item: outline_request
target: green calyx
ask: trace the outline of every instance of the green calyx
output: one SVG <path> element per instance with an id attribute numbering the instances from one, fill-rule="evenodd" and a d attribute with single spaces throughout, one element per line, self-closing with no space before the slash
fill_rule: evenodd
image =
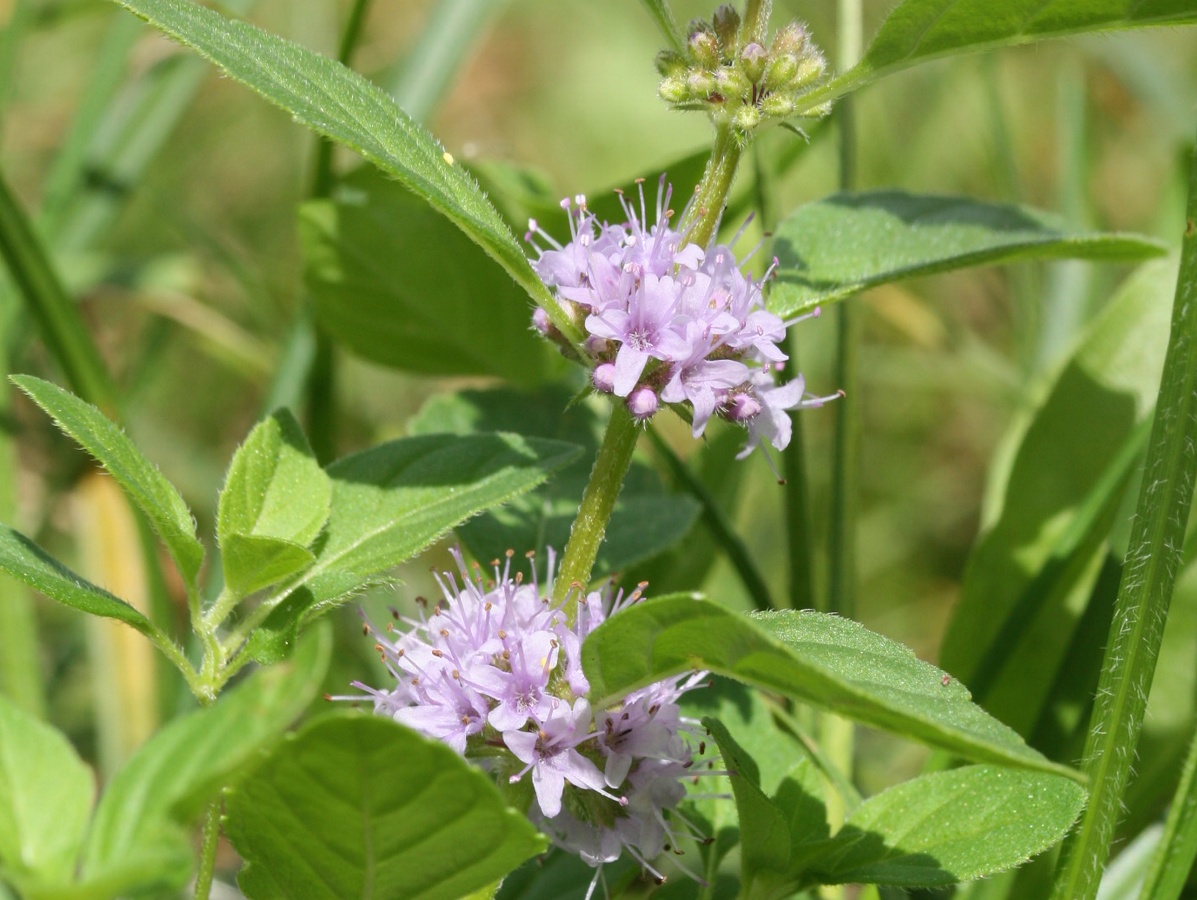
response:
<path id="1" fill-rule="evenodd" d="M 820 117 L 830 112 L 827 104 L 812 105 L 803 98 L 826 79 L 827 64 L 820 50 L 811 42 L 803 25 L 793 21 L 779 30 L 768 47 L 764 45 L 764 22 L 756 30 L 745 27 L 735 9 L 726 3 L 716 10 L 711 22 L 696 20 L 690 23 L 684 52 L 664 51 L 657 56 L 657 68 L 662 76 L 658 95 L 676 110 L 705 110 L 717 127 L 727 127 L 743 142 L 757 129 L 795 116 Z"/>

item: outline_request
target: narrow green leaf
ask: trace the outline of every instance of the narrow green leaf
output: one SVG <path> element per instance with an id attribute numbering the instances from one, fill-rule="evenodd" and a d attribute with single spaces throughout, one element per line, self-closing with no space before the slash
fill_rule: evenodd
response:
<path id="1" fill-rule="evenodd" d="M 245 596 L 300 571 L 316 559 L 307 549 L 323 529 L 330 511 L 332 483 L 316 461 L 300 427 L 288 410 L 279 410 L 258 424 L 234 455 L 220 498 L 217 519 L 217 537 L 223 552 L 222 562 L 227 585 L 239 596 Z"/>
<path id="2" fill-rule="evenodd" d="M 125 870 L 149 872 L 148 859 L 171 859 L 170 842 L 164 847 L 158 837 L 163 828 L 190 823 L 216 791 L 236 780 L 240 769 L 257 758 L 306 709 L 316 695 L 329 662 L 332 645 L 331 630 L 321 628 L 305 639 L 290 663 L 259 670 L 240 685 L 222 694 L 212 706 L 184 715 L 154 735 L 114 777 L 101 798 L 89 835 L 83 859 L 83 881 L 105 882 Z M 178 868 L 165 867 L 146 881 L 170 880 L 178 875 Z"/>
<path id="3" fill-rule="evenodd" d="M 745 895 L 756 896 L 755 891 L 769 892 L 770 888 L 786 881 L 791 849 L 791 837 L 786 816 L 760 788 L 756 766 L 744 748 L 740 747 L 722 723 L 706 716 L 701 723 L 715 740 L 726 767 L 731 772 L 730 779 L 738 813 L 741 851 L 741 879 Z"/>
<path id="4" fill-rule="evenodd" d="M 420 552 L 451 528 L 479 512 L 532 489 L 577 456 L 577 447 L 559 442 L 490 434 L 459 437 L 450 435 L 420 436 L 394 441 L 339 460 L 327 469 L 334 485 L 331 512 L 324 535 L 316 548 L 317 562 L 259 607 L 270 616 L 260 628 L 253 628 L 251 651 L 257 659 L 274 660 L 285 654 L 298 626 L 383 578 L 388 570 Z"/>
<path id="5" fill-rule="evenodd" d="M 814 863 L 812 877 L 822 883 L 876 883 L 909 886 L 936 886 L 971 880 L 1018 866 L 1059 841 L 1073 824 L 1085 801 L 1085 790 L 1072 780 L 1042 773 L 983 766 L 968 767 L 920 776 L 870 798 L 848 816 L 842 829 L 824 845 Z"/>
<path id="6" fill-rule="evenodd" d="M 362 168 L 345 180 L 333 199 L 313 201 L 300 208 L 300 233 L 305 253 L 305 278 L 322 324 L 335 339 L 363 358 L 401 370 L 437 375 L 494 375 L 523 384 L 544 380 L 559 357 L 531 328 L 525 294 L 504 270 L 428 204 L 372 168 Z M 409 252 L 419 244 L 421 253 Z"/>
<path id="7" fill-rule="evenodd" d="M 27 885 L 60 886 L 71 881 L 91 810 L 95 789 L 92 773 L 62 734 L 0 696 L 0 867 L 13 878 Z"/>
<path id="8" fill-rule="evenodd" d="M 344 66 L 248 24 L 231 20 L 188 0 L 117 0 L 120 4 L 216 64 L 229 75 L 293 115 L 297 121 L 354 150 L 392 176 L 456 224 L 502 266 L 572 339 L 579 337 L 577 327 L 567 321 L 530 264 L 516 238 L 470 176 L 444 152 L 440 144 L 376 85 Z"/>
<path id="9" fill-rule="evenodd" d="M 564 549 L 597 453 L 601 424 L 591 405 L 573 402 L 570 392 L 561 387 L 549 387 L 533 393 L 504 388 L 439 395 L 429 400 L 408 425 L 410 434 L 466 434 L 495 431 L 515 431 L 528 436 L 569 441 L 585 448 L 580 457 L 544 486 L 496 510 L 482 514 L 461 526 L 457 533 L 478 559 L 500 558 L 507 549 L 542 551 L 551 547 L 559 552 Z M 594 568 L 597 576 L 624 571 L 630 566 L 676 544 L 687 534 L 697 516 L 697 504 L 689 497 L 668 492 L 655 472 L 644 463 L 633 462 L 621 490 Z"/>
<path id="10" fill-rule="evenodd" d="M 1163 262 L 1147 265 L 1126 282 L 1086 332 L 1039 404 L 1017 418 L 1008 432 L 988 492 L 987 526 L 968 559 L 960 599 L 941 649 L 940 664 L 971 687 L 993 714 L 1027 735 L 1045 704 L 1099 572 L 1109 529 L 1148 436 L 1143 427 L 1154 401 L 1166 346 L 1169 299 L 1175 279 L 1175 264 Z"/>
<path id="11" fill-rule="evenodd" d="M 26 537 L 4 525 L 0 525 L 0 568 L 51 599 L 68 606 L 93 615 L 117 619 L 148 635 L 154 631 L 154 627 L 144 615 L 124 601 L 83 579 L 48 554 Z"/>
<path id="12" fill-rule="evenodd" d="M 488 776 L 445 746 L 381 718 L 332 716 L 317 720 L 283 745 L 229 797 L 227 833 L 246 863 L 239 876 L 240 888 L 253 900 L 296 898 L 342 900 L 349 897 L 401 897 L 407 900 L 451 900 L 490 884 L 547 845 L 521 812 L 508 808 Z"/>
<path id="13" fill-rule="evenodd" d="M 1056 900 L 1086 900 L 1094 896 L 1122 808 L 1123 797 L 1140 736 L 1146 704 L 1174 588 L 1197 471 L 1197 158 L 1194 154 L 1189 175 L 1189 196 L 1169 342 L 1131 535 L 1085 749 L 1085 769 L 1091 783 L 1092 799 L 1077 830 L 1065 845 L 1052 896 Z"/>
<path id="14" fill-rule="evenodd" d="M 900 279 L 984 264 L 994 264 L 1029 258 L 1050 259 L 1137 260 L 1163 254 L 1167 249 L 1156 241 L 1136 235 L 1071 232 L 1055 217 L 1026 207 L 986 203 L 965 198 L 909 194 L 898 190 L 836 195 L 802 206 L 777 228 L 773 250 L 780 263 L 769 299 L 770 309 L 784 318 L 844 299 L 864 289 Z"/>
<path id="15" fill-rule="evenodd" d="M 204 556 L 203 548 L 195 534 L 195 524 L 190 511 L 178 492 L 153 464 L 146 459 L 122 430 L 93 406 L 53 384 L 31 376 L 12 376 L 10 380 L 19 387 L 53 419 L 60 429 L 73 438 L 105 467 L 147 517 L 167 547 L 187 582 L 194 585 Z"/>
<path id="16" fill-rule="evenodd" d="M 1188 0 L 999 0 L 904 0 L 890 13 L 858 65 L 804 98 L 811 106 L 830 100 L 886 75 L 932 59 L 1006 45 L 1020 44 L 1077 33 L 1197 23 L 1197 11 Z"/>
<path id="17" fill-rule="evenodd" d="M 690 669 L 705 669 L 793 697 L 850 718 L 978 761 L 1008 764 L 1079 778 L 1078 773 L 1044 759 L 1015 733 L 973 704 L 964 686 L 918 658 L 909 649 L 837 616 L 805 611 L 742 616 L 694 596 L 670 596 L 642 602 L 612 617 L 589 637 L 583 648 L 583 662 L 596 707 L 611 705 L 630 690 Z"/>

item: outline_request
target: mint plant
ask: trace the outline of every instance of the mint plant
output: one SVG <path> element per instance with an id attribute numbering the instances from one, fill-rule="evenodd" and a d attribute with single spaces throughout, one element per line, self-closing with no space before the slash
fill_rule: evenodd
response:
<path id="1" fill-rule="evenodd" d="M 938 668 L 853 619 L 857 484 L 859 335 L 850 311 L 859 292 L 918 276 L 1019 259 L 1145 262 L 1171 246 L 1137 234 L 1082 231 L 1029 206 L 856 187 L 853 92 L 895 71 L 951 55 L 1082 32 L 1197 23 L 1193 2 L 1062 4 L 900 0 L 861 53 L 861 4 L 841 3 L 840 71 L 833 71 L 816 33 L 758 0 L 722 5 L 681 30 L 667 0 L 644 0 L 660 36 L 658 97 L 675 113 L 708 119 L 711 149 L 623 190 L 556 199 L 515 168 L 459 160 L 418 122 L 425 100 L 402 105 L 349 66 L 369 2 L 353 2 L 335 61 L 193 0 L 115 0 L 321 136 L 310 197 L 298 211 L 310 300 L 276 378 L 283 401 L 255 424 L 230 459 L 207 535 L 184 498 L 120 426 L 126 404 L 60 273 L 69 166 L 55 180 L 46 220 L 35 224 L 0 182 L 0 246 L 12 280 L 0 296 L 7 335 L 27 319 L 72 390 L 24 373 L 9 380 L 119 484 L 142 530 L 147 577 L 180 602 L 147 609 L 74 571 L 12 525 L 0 525 L 0 569 L 62 606 L 130 626 L 152 644 L 189 697 L 100 788 L 72 740 L 43 719 L 37 688 L 13 690 L 35 665 L 37 636 L 12 600 L 0 710 L 0 897 L 210 896 L 230 876 L 249 900 L 361 897 L 526 900 L 542 897 L 783 898 L 915 896 L 942 889 L 966 897 L 1180 897 L 1195 855 L 1193 698 L 1169 698 L 1182 725 L 1167 746 L 1141 742 L 1150 767 L 1181 769 L 1163 828 L 1143 828 L 1107 870 L 1123 810 L 1163 815 L 1160 800 L 1127 794 L 1158 658 L 1172 659 L 1165 624 L 1178 579 L 1196 556 L 1185 534 L 1194 488 L 1197 257 L 1197 160 L 1193 165 L 1179 263 L 1148 262 L 1093 319 L 1012 433 L 995 468 L 991 521 L 973 550 Z M 780 483 L 793 596 L 814 595 L 801 416 L 835 417 L 828 587 L 814 609 L 779 605 L 716 496 L 763 455 Z M 337 346 L 405 372 L 500 379 L 433 398 L 407 424 L 407 435 L 333 460 L 338 434 L 328 411 Z M 813 136 L 839 127 L 842 190 L 778 216 L 761 137 L 773 125 L 789 131 L 797 159 Z M 863 795 L 851 722 L 928 747 L 922 773 Z M 837 383 L 809 388 L 790 331 L 828 311 L 837 318 Z M 407 596 L 393 573 L 450 534 L 451 571 L 436 570 L 437 600 Z M 715 558 L 726 558 L 757 611 L 700 592 Z M 675 415 L 694 442 L 684 460 L 661 432 Z M 358 670 L 346 636 L 359 630 L 379 660 Z M 383 594 L 395 602 L 388 619 L 346 608 Z M 375 167 L 339 174 L 333 142 Z M 127 51 L 132 19 L 120 11 L 112 58 Z M 637 451 L 644 435 L 677 491 Z M 758 245 L 747 246 L 753 214 L 770 221 Z M 750 205 L 735 191 L 753 180 Z"/>

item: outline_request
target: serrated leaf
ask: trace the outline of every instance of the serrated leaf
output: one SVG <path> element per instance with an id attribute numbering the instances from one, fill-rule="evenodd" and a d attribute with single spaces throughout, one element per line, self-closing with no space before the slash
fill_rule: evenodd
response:
<path id="1" fill-rule="evenodd" d="M 353 149 L 447 217 L 498 262 L 534 300 L 547 308 L 553 301 L 510 230 L 467 172 L 446 155 L 432 135 L 400 109 L 389 95 L 351 69 L 248 24 L 231 20 L 188 0 L 117 0 L 121 5 L 219 66 L 224 72 L 291 114 L 299 122 Z"/>
<path id="2" fill-rule="evenodd" d="M 601 423 L 591 406 L 571 402 L 573 396 L 562 387 L 549 387 L 533 393 L 504 388 L 443 394 L 430 399 L 408 425 L 412 434 L 452 433 L 457 434 L 512 430 L 528 436 L 565 440 L 585 448 L 577 460 L 560 471 L 552 481 L 501 508 L 482 514 L 459 527 L 458 534 L 477 559 L 499 558 L 508 549 L 539 551 L 543 560 L 545 548 L 564 549 L 598 450 Z M 687 534 L 697 515 L 697 504 L 688 496 L 668 492 L 655 472 L 643 462 L 634 461 L 622 487 L 594 568 L 595 578 L 618 571 L 673 546 Z"/>
<path id="3" fill-rule="evenodd" d="M 156 630 L 144 615 L 126 602 L 84 579 L 48 554 L 28 538 L 4 525 L 0 525 L 0 568 L 51 599 L 68 606 L 90 614 L 119 620 L 148 635 Z"/>
<path id="4" fill-rule="evenodd" d="M 308 202 L 300 210 L 300 232 L 305 258 L 305 279 L 320 319 L 331 335 L 356 355 L 395 369 L 434 375 L 493 375 L 524 384 L 542 381 L 562 357 L 531 329 L 525 293 L 500 266 L 425 202 L 372 168 L 362 168 L 345 180 L 333 199 Z"/>
<path id="5" fill-rule="evenodd" d="M 506 806 L 490 778 L 445 746 L 381 718 L 333 716 L 316 721 L 284 744 L 228 798 L 227 834 L 247 864 L 238 877 L 241 888 L 251 900 L 342 900 L 353 897 L 401 897 L 407 900 L 452 900 L 495 881 L 548 844 L 521 813 Z"/>
<path id="6" fill-rule="evenodd" d="M 337 461 L 326 470 L 333 482 L 331 513 L 324 533 L 315 547 L 317 562 L 281 590 L 269 618 L 251 637 L 251 651 L 257 659 L 270 661 L 282 656 L 300 625 L 382 578 L 388 570 L 415 555 L 465 519 L 537 486 L 553 471 L 569 463 L 579 451 L 572 445 L 511 435 L 419 436 L 393 441 Z"/>
<path id="7" fill-rule="evenodd" d="M 612 617 L 590 635 L 583 647 L 583 663 L 595 707 L 610 705 L 635 688 L 692 669 L 708 670 L 810 703 L 841 715 L 975 760 L 1019 766 L 1077 778 L 1078 773 L 1049 761 L 1025 744 L 1019 736 L 973 703 L 965 687 L 915 656 L 912 651 L 849 620 L 809 611 L 770 613 L 746 617 L 692 596 L 669 596 L 641 602 Z"/>
<path id="8" fill-rule="evenodd" d="M 843 828 L 817 854 L 811 875 L 821 883 L 877 883 L 910 886 L 936 886 L 971 880 L 1015 867 L 1063 839 L 1084 806 L 1086 791 L 1070 779 L 1047 774 L 986 766 L 971 766 L 918 777 L 886 790 L 864 802 L 846 820 Z"/>
<path id="9" fill-rule="evenodd" d="M 187 582 L 194 585 L 205 552 L 195 533 L 195 524 L 187 505 L 172 484 L 146 459 L 122 430 L 95 407 L 53 384 L 31 376 L 12 376 L 10 380 L 20 388 L 55 421 L 59 428 L 74 439 L 104 466 L 148 519 L 167 547 Z"/>
<path id="10" fill-rule="evenodd" d="M 89 834 L 83 860 L 83 880 L 105 882 L 139 869 L 144 883 L 169 883 L 188 876 L 188 869 L 166 868 L 149 877 L 150 859 L 171 860 L 173 843 L 160 840 L 164 829 L 169 840 L 171 827 L 189 823 L 216 791 L 229 784 L 305 710 L 317 694 L 331 655 L 332 641 L 330 629 L 319 629 L 306 638 L 290 663 L 256 671 L 245 682 L 223 693 L 213 705 L 178 718 L 153 736 L 113 778 L 102 796 Z"/>
<path id="11" fill-rule="evenodd" d="M 329 515 L 332 489 L 329 478 L 317 463 L 298 423 L 289 411 L 280 409 L 254 427 L 232 459 L 218 506 L 217 532 L 226 584 L 239 596 L 244 596 L 296 573 L 314 561 L 314 555 L 306 549 L 320 533 Z"/>
<path id="12" fill-rule="evenodd" d="M 768 302 L 770 309 L 785 318 L 845 298 L 861 290 L 905 278 L 985 264 L 995 264 L 1030 258 L 1049 259 L 1138 260 L 1163 254 L 1167 249 L 1156 241 L 1136 235 L 1072 232 L 1053 216 L 1027 207 L 979 202 L 968 198 L 910 194 L 899 190 L 837 195 L 803 205 L 777 228 L 773 249 L 780 263 Z"/>
<path id="13" fill-rule="evenodd" d="M 88 821 L 95 792 L 93 776 L 64 735 L 0 696 L 0 865 L 8 876 L 26 887 L 66 885 L 71 880 Z"/>
<path id="14" fill-rule="evenodd" d="M 859 64 L 803 98 L 813 106 L 839 96 L 886 75 L 934 58 L 1091 31 L 1106 31 L 1141 27 L 1189 24 L 1197 22 L 1197 11 L 1190 0 L 979 0 L 905 0 L 893 9 L 871 42 Z"/>

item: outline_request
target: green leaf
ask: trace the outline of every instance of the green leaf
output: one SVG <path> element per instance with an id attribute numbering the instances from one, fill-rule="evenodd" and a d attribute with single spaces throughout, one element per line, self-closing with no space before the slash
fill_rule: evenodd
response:
<path id="1" fill-rule="evenodd" d="M 123 431 L 96 408 L 53 384 L 31 376 L 12 376 L 10 380 L 19 387 L 53 419 L 60 429 L 73 438 L 104 466 L 146 516 L 167 547 L 187 582 L 194 585 L 205 553 L 195 533 L 195 524 L 190 511 L 176 489 L 141 453 Z"/>
<path id="2" fill-rule="evenodd" d="M 148 635 L 155 632 L 155 628 L 145 616 L 129 604 L 78 576 L 23 535 L 0 524 L 0 568 L 51 599 L 68 606 L 90 614 L 119 620 Z"/>
<path id="3" fill-rule="evenodd" d="M 326 529 L 316 547 L 317 562 L 263 604 L 272 611 L 262 627 L 253 630 L 250 650 L 256 659 L 271 661 L 285 654 L 297 628 L 366 587 L 383 579 L 388 570 L 423 550 L 444 533 L 471 516 L 529 490 L 576 457 L 579 449 L 569 444 L 510 435 L 489 434 L 458 437 L 450 435 L 418 436 L 390 442 L 335 462 L 327 470 L 333 484 L 332 506 Z"/>
<path id="4" fill-rule="evenodd" d="M 1086 333 L 1041 402 L 1013 423 L 988 491 L 985 532 L 968 559 L 960 600 L 941 648 L 940 664 L 975 690 L 990 711 L 1021 732 L 1029 733 L 1045 703 L 1062 664 L 1097 579 L 1112 521 L 1147 436 L 1140 424 L 1148 417 L 1158 385 L 1167 338 L 1169 300 L 1175 280 L 1175 265 L 1160 262 L 1143 268 L 1124 285 Z"/>
<path id="5" fill-rule="evenodd" d="M 219 503 L 216 533 L 223 553 L 222 562 L 227 585 L 239 596 L 245 596 L 291 575 L 311 564 L 316 557 L 306 549 L 319 535 L 329 515 L 332 491 L 331 482 L 315 459 L 298 423 L 287 409 L 277 411 L 256 426 L 233 457 Z"/>
<path id="6" fill-rule="evenodd" d="M 773 247 L 780 264 L 768 302 L 770 309 L 783 318 L 846 298 L 863 289 L 896 280 L 972 266 L 1026 259 L 1082 258 L 1100 260 L 1137 260 L 1165 253 L 1164 245 L 1137 235 L 1071 232 L 1056 218 L 1037 210 L 1010 205 L 985 203 L 965 198 L 907 194 L 900 191 L 837 194 L 802 206 L 778 227 Z"/>
<path id="7" fill-rule="evenodd" d="M 432 375 L 493 375 L 524 384 L 542 381 L 561 357 L 532 330 L 525 294 L 506 272 L 456 228 L 417 197 L 373 169 L 362 168 L 348 178 L 332 200 L 313 201 L 300 208 L 300 232 L 305 254 L 305 281 L 315 301 L 319 318 L 332 336 L 356 355 L 393 368 Z"/>
<path id="8" fill-rule="evenodd" d="M 730 778 L 740 825 L 742 885 L 746 896 L 756 896 L 755 890 L 767 895 L 771 888 L 786 881 L 791 849 L 791 837 L 786 816 L 760 788 L 758 771 L 754 761 L 718 720 L 707 717 L 702 720 L 702 725 L 715 740 L 726 767 L 731 773 Z"/>
<path id="9" fill-rule="evenodd" d="M 178 867 L 160 867 L 156 872 L 148 862 L 157 859 L 170 862 L 172 826 L 188 825 L 217 791 L 239 778 L 239 771 L 270 746 L 315 698 L 330 659 L 332 644 L 331 630 L 322 628 L 306 637 L 290 663 L 258 670 L 240 685 L 223 693 L 213 705 L 178 718 L 153 736 L 114 777 L 102 796 L 91 828 L 83 860 L 83 880 L 105 883 L 140 871 L 141 885 L 156 882 L 169 884 L 180 875 Z M 159 835 L 164 831 L 168 840 L 165 846 Z M 187 877 L 189 866 L 181 871 L 182 880 Z"/>
<path id="10" fill-rule="evenodd" d="M 1050 762 L 1025 744 L 1018 735 L 973 704 L 967 690 L 903 646 L 840 617 L 806 611 L 739 616 L 713 603 L 690 596 L 671 596 L 641 602 L 611 618 L 590 635 L 583 648 L 583 663 L 596 708 L 611 705 L 630 691 L 660 679 L 692 669 L 709 670 L 828 709 L 840 715 L 976 760 L 1013 765 L 1079 778 L 1074 771 Z"/>
<path id="11" fill-rule="evenodd" d="M 246 863 L 239 876 L 240 887 L 251 900 L 294 898 L 341 900 L 352 897 L 401 897 L 407 900 L 452 900 L 495 881 L 547 845 L 523 814 L 506 806 L 490 778 L 447 747 L 381 718 L 332 716 L 316 721 L 282 744 L 229 798 L 227 833 Z"/>
<path id="12" fill-rule="evenodd" d="M 503 507 L 481 515 L 459 527 L 458 534 L 477 559 L 500 558 L 507 549 L 542 551 L 546 548 L 564 549 L 598 450 L 600 422 L 592 407 L 584 403 L 571 403 L 572 395 L 562 387 L 549 387 L 535 393 L 504 388 L 439 395 L 429 400 L 408 426 L 412 434 L 454 433 L 462 435 L 493 431 L 517 431 L 524 435 L 569 441 L 586 449 L 574 463 L 562 469 L 551 482 Z M 689 531 L 697 514 L 697 504 L 688 496 L 668 492 L 655 472 L 646 464 L 634 461 L 621 490 L 593 571 L 596 577 L 623 570 L 676 544 Z"/>
<path id="13" fill-rule="evenodd" d="M 0 864 L 7 876 L 26 885 L 64 885 L 71 881 L 89 817 L 95 790 L 93 775 L 62 734 L 0 696 Z"/>
<path id="14" fill-rule="evenodd" d="M 1085 32 L 1197 23 L 1197 11 L 1189 0 L 1000 0 L 905 0 L 892 11 L 872 41 L 860 63 L 803 99 L 812 106 L 830 100 L 886 75 L 939 57 Z"/>
<path id="15" fill-rule="evenodd" d="M 1086 802 L 1084 788 L 1069 779 L 1041 773 L 984 766 L 971 766 L 949 771 L 920 776 L 870 798 L 848 816 L 842 829 L 822 847 L 811 875 L 821 883 L 877 883 L 910 886 L 936 886 L 971 880 L 1015 867 L 1061 840 Z"/>
<path id="16" fill-rule="evenodd" d="M 465 170 L 444 153 L 442 147 L 425 129 L 407 115 L 385 92 L 347 67 L 245 23 L 232 21 L 189 0 L 117 0 L 120 4 L 216 64 L 229 75 L 291 114 L 297 121 L 356 151 L 448 218 L 497 261 L 534 300 L 555 315 L 558 309 L 505 222 Z M 559 314 L 566 334 L 577 332 Z"/>

